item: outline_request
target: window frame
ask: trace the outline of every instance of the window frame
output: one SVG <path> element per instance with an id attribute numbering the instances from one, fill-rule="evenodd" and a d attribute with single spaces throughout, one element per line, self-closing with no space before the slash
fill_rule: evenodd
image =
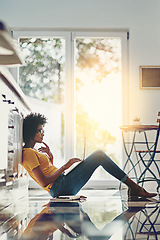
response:
<path id="1" fill-rule="evenodd" d="M 81 37 L 90 37 L 99 38 L 103 37 L 108 38 L 121 38 L 122 42 L 122 124 L 128 122 L 129 118 L 129 93 L 128 88 L 129 90 L 128 71 L 128 46 L 127 31 L 122 32 L 118 31 L 114 32 L 105 30 L 103 31 L 72 31 L 50 30 L 49 31 L 43 30 L 34 30 L 36 31 L 31 30 L 25 31 L 27 30 L 13 30 L 12 33 L 14 39 L 18 40 L 19 38 L 26 37 L 61 37 L 65 38 L 66 42 L 66 53 L 65 60 L 66 58 L 65 71 L 66 80 L 65 89 L 65 95 L 64 97 L 65 101 L 64 106 L 65 104 L 65 133 L 64 140 L 65 138 L 64 149 L 64 155 L 65 161 L 74 156 L 76 151 L 75 132 L 75 88 L 74 69 L 75 47 L 75 39 Z M 117 188 L 118 185 L 116 180 L 112 181 L 113 180 L 93 180 L 84 187 L 89 188 L 100 188 L 100 186 L 104 188 L 106 187 L 106 185 Z M 18 68 L 10 69 L 10 70 L 14 77 L 18 81 Z"/>

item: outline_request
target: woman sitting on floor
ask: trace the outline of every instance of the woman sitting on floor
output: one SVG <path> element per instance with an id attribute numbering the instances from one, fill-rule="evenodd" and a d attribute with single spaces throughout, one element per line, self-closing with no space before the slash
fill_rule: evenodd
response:
<path id="1" fill-rule="evenodd" d="M 57 197 L 61 195 L 76 195 L 88 181 L 97 167 L 102 166 L 106 171 L 117 179 L 126 184 L 129 188 L 131 196 L 134 196 L 148 198 L 153 197 L 157 195 L 156 193 L 149 193 L 143 188 L 138 185 L 128 177 L 126 173 L 119 168 L 103 151 L 99 150 L 96 151 L 84 160 L 77 158 L 72 158 L 60 168 L 56 168 L 53 164 L 53 156 L 48 145 L 43 142 L 44 132 L 43 128 L 47 121 L 45 116 L 39 113 L 31 113 L 25 117 L 23 124 L 23 140 L 25 144 L 23 148 L 23 154 L 22 165 L 27 171 L 32 178 L 43 188 L 49 192 L 52 197 Z M 75 162 L 79 162 L 79 164 L 67 174 L 65 175 L 64 171 L 72 166 Z M 44 145 L 38 151 L 34 149 L 35 143 L 43 143 Z"/>

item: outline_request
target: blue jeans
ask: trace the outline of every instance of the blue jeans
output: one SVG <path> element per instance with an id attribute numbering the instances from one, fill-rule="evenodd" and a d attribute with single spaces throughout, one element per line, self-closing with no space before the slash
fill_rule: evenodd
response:
<path id="1" fill-rule="evenodd" d="M 125 182 L 128 177 L 125 172 L 120 169 L 103 151 L 99 150 L 98 150 L 92 154 L 79 164 L 72 170 L 67 174 L 61 174 L 56 180 L 53 184 L 50 190 L 50 193 L 52 197 L 57 197 L 61 195 L 76 195 L 81 189 L 88 181 L 97 167 L 101 166 L 109 173 L 116 178 L 122 182 Z"/>

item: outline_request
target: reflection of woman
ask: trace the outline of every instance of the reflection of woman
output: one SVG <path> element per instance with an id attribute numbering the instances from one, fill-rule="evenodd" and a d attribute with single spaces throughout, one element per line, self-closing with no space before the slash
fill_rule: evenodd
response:
<path id="1" fill-rule="evenodd" d="M 26 240 L 32 239 L 36 240 L 37 239 L 42 240 L 47 239 L 51 235 L 58 229 L 63 233 L 72 238 L 78 238 L 81 236 L 86 236 L 89 240 L 100 239 L 107 240 L 116 232 L 115 225 L 117 230 L 123 226 L 133 216 L 139 211 L 145 208 L 146 201 L 144 202 L 140 200 L 141 202 L 141 207 L 129 207 L 126 211 L 122 213 L 118 216 L 111 222 L 106 224 L 101 231 L 98 229 L 96 227 L 89 217 L 87 213 L 83 211 L 82 206 L 77 202 L 50 202 L 47 207 L 46 207 L 30 221 L 27 227 L 22 235 L 21 239 L 28 239 Z"/>
<path id="2" fill-rule="evenodd" d="M 60 195 L 73 195 L 77 194 L 80 189 L 86 184 L 97 167 L 102 166 L 106 171 L 119 180 L 124 183 L 128 186 L 130 190 L 130 194 L 142 197 L 153 197 L 158 194 L 152 193 L 148 193 L 141 187 L 131 180 L 126 174 L 126 173 L 119 168 L 103 151 L 99 150 L 95 152 L 83 161 L 78 158 L 73 158 L 71 159 L 59 169 L 53 165 L 53 156 L 47 144 L 43 142 L 44 131 L 43 129 L 46 122 L 46 117 L 40 114 L 32 113 L 24 118 L 23 129 L 23 139 L 25 144 L 23 150 L 23 159 L 22 164 L 32 178 L 42 187 L 50 193 L 52 197 L 56 197 Z M 65 176 L 64 171 L 77 162 L 79 162 L 79 164 L 67 174 Z M 43 143 L 43 146 L 37 152 L 34 148 L 36 143 Z"/>
<path id="3" fill-rule="evenodd" d="M 33 240 L 41 240 L 46 239 L 58 229 L 51 220 L 52 219 L 49 219 L 51 215 L 51 211 L 50 211 L 49 207 L 45 207 L 43 210 L 32 219 L 30 221 L 27 227 L 23 233 L 20 239 Z"/>

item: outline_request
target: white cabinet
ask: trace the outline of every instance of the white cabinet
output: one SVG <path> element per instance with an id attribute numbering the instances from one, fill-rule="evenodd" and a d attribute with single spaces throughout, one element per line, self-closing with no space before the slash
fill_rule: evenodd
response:
<path id="1" fill-rule="evenodd" d="M 25 96 L 13 78 L 10 74 L 7 69 L 0 69 L 0 109 L 1 113 L 0 118 L 1 133 L 0 144 L 0 192 L 8 187 L 12 187 L 12 191 L 18 187 L 20 191 L 25 185 L 27 189 L 28 182 L 26 172 L 21 165 L 22 157 L 22 134 L 23 116 L 27 114 L 30 110 L 30 109 L 25 98 Z"/>

